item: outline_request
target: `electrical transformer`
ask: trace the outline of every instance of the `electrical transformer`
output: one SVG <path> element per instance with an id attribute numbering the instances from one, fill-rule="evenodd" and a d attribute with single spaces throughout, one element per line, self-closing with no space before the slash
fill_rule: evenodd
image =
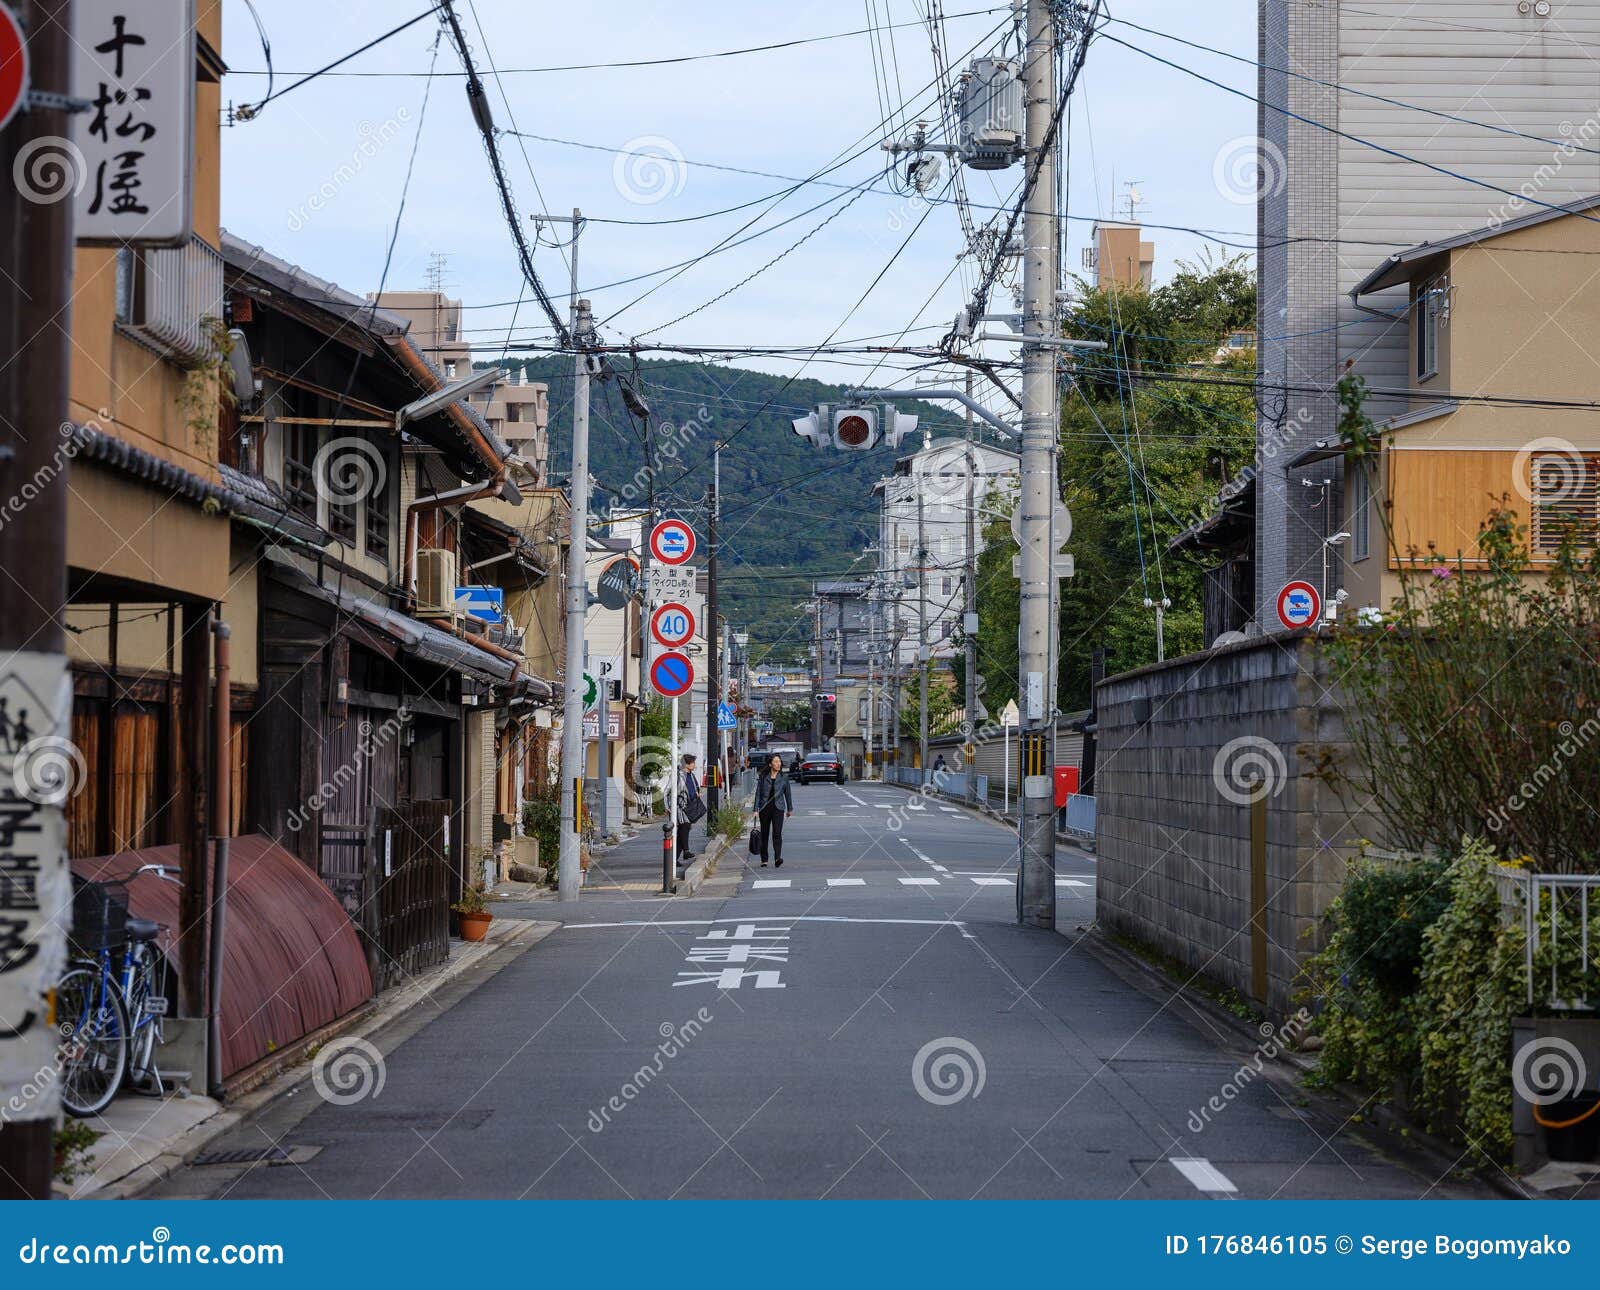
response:
<path id="1" fill-rule="evenodd" d="M 961 157 L 966 166 L 979 170 L 996 170 L 1008 168 L 1022 155 L 1024 115 L 1024 93 L 1017 66 L 1009 60 L 981 58 L 971 64 L 958 89 Z"/>

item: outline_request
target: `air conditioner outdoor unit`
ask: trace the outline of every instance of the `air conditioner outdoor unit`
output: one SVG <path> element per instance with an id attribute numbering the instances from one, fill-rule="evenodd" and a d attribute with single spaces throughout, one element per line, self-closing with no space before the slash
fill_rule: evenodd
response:
<path id="1" fill-rule="evenodd" d="M 417 613 L 422 614 L 453 615 L 455 590 L 457 583 L 457 558 L 455 553 L 444 549 L 424 548 L 417 552 L 416 563 Z"/>

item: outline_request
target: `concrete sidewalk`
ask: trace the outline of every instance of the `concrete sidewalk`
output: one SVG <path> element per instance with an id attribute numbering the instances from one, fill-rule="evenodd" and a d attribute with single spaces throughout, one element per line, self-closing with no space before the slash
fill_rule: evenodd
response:
<path id="1" fill-rule="evenodd" d="M 131 1197 L 173 1171 L 238 1122 L 300 1084 L 307 1074 L 305 1058 L 226 1105 L 206 1096 L 178 1091 L 159 1099 L 123 1093 L 101 1115 L 82 1121 L 99 1136 L 71 1183 L 56 1182 L 56 1196 L 70 1199 Z M 559 923 L 506 918 L 494 921 L 484 942 L 451 941 L 449 960 L 388 991 L 335 1023 L 322 1040 L 323 1045 L 335 1037 L 366 1036 L 413 1010 L 437 990 L 499 952 L 513 958 L 559 927 Z"/>

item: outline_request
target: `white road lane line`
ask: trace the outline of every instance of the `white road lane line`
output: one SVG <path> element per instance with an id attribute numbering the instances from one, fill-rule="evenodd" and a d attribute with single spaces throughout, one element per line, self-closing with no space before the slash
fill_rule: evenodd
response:
<path id="1" fill-rule="evenodd" d="M 1090 888 L 1094 885 L 1089 882 L 1066 878 L 1057 878 L 1056 881 L 1057 886 L 1063 886 L 1073 888 Z"/>
<path id="2" fill-rule="evenodd" d="M 867 802 L 847 789 L 841 789 L 844 795 L 859 806 L 868 806 Z"/>
<path id="3" fill-rule="evenodd" d="M 999 877 L 974 877 L 970 879 L 974 885 L 985 886 L 1013 885 L 1015 879 Z"/>
<path id="4" fill-rule="evenodd" d="M 931 877 L 900 877 L 898 880 L 900 884 L 912 886 L 935 886 L 939 885 L 939 879 Z"/>
<path id="5" fill-rule="evenodd" d="M 865 886 L 865 880 L 860 878 L 827 878 L 827 883 L 829 887 L 848 886 Z"/>
<path id="6" fill-rule="evenodd" d="M 940 865 L 911 844 L 908 839 L 902 836 L 897 839 L 920 860 L 927 864 L 939 874 L 949 874 L 948 869 Z"/>
<path id="7" fill-rule="evenodd" d="M 1170 1158 L 1170 1163 L 1202 1193 L 1237 1193 L 1237 1187 L 1206 1158 Z"/>
<path id="8" fill-rule="evenodd" d="M 788 889 L 791 885 L 791 879 L 758 879 L 753 882 L 753 889 Z"/>

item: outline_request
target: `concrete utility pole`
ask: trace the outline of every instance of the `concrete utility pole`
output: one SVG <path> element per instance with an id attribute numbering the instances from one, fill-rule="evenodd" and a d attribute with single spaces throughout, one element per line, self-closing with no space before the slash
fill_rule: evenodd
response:
<path id="1" fill-rule="evenodd" d="M 928 690 L 930 653 L 928 639 L 927 608 L 927 587 L 928 553 L 925 531 L 924 497 L 920 486 L 917 495 L 918 555 L 918 664 L 919 686 L 919 766 L 925 775 L 928 770 Z"/>
<path id="2" fill-rule="evenodd" d="M 1053 761 L 1053 697 L 1048 688 L 1054 669 L 1055 544 L 1051 530 L 1058 486 L 1056 466 L 1058 405 L 1055 349 L 1039 341 L 1055 337 L 1059 219 L 1055 205 L 1057 171 L 1053 148 L 1047 146 L 1056 95 L 1056 44 L 1050 0 L 1027 0 L 1027 43 L 1023 74 L 1025 163 L 1034 172 L 1025 193 L 1022 329 L 1023 397 L 1020 506 L 1021 510 L 1019 673 L 1022 695 L 1020 745 L 1023 796 L 1019 813 L 1019 922 L 1042 928 L 1054 928 L 1056 911 Z"/>
<path id="3" fill-rule="evenodd" d="M 965 521 L 964 613 L 963 622 L 965 665 L 964 687 L 966 720 L 970 730 L 978 726 L 977 665 L 977 641 L 974 629 L 977 611 L 977 509 L 976 486 L 977 463 L 974 442 L 974 423 L 972 410 L 969 406 L 965 411 L 965 430 L 967 473 L 967 491 Z M 965 759 L 965 800 L 975 804 L 977 782 L 975 757 Z M 971 398 L 973 382 L 972 372 L 969 368 L 965 377 L 966 395 Z M 967 744 L 973 742 L 969 734 Z"/>
<path id="4" fill-rule="evenodd" d="M 71 699 L 60 614 L 66 599 L 67 440 L 59 431 L 67 423 L 73 241 L 73 201 L 31 202 L 11 179 L 20 152 L 37 141 L 70 137 L 72 124 L 63 97 L 72 91 L 71 0 L 27 0 L 15 8 L 25 29 L 33 89 L 56 95 L 56 102 L 19 111 L 0 136 L 0 334 L 0 491 L 15 497 L 26 483 L 33 493 L 24 510 L 0 528 L 0 661 L 0 681 L 7 704 L 6 753 L 0 761 L 9 825 L 10 883 L 0 883 L 0 1199 L 50 1199 L 53 1167 L 52 1137 L 60 1105 L 59 1082 L 38 1077 L 53 1070 L 59 1036 L 49 1016 L 50 996 L 65 960 L 71 888 L 67 865 L 64 804 L 75 784 L 69 777 L 58 792 L 20 792 L 16 786 L 50 779 L 47 763 L 62 763 L 71 731 Z M 12 745 L 25 706 L 36 758 Z"/>
<path id="5" fill-rule="evenodd" d="M 575 208 L 572 215 L 573 235 L 571 246 L 571 325 L 575 354 L 570 494 L 568 581 L 566 592 L 565 683 L 561 753 L 562 798 L 557 892 L 561 901 L 577 900 L 581 883 L 581 815 L 584 762 L 583 720 L 584 698 L 585 623 L 588 604 L 586 573 L 588 528 L 590 357 L 583 349 L 593 329 L 589 301 L 577 297 L 578 240 L 582 225 L 581 212 Z"/>
<path id="6" fill-rule="evenodd" d="M 714 835 L 714 817 L 719 805 L 722 742 L 718 719 L 718 708 L 723 690 L 719 664 L 721 633 L 718 621 L 718 520 L 721 446 L 719 441 L 713 451 L 713 471 L 708 506 L 708 544 L 707 621 L 705 627 L 708 650 L 707 669 L 707 812 L 705 818 L 705 831 L 708 843 Z"/>

